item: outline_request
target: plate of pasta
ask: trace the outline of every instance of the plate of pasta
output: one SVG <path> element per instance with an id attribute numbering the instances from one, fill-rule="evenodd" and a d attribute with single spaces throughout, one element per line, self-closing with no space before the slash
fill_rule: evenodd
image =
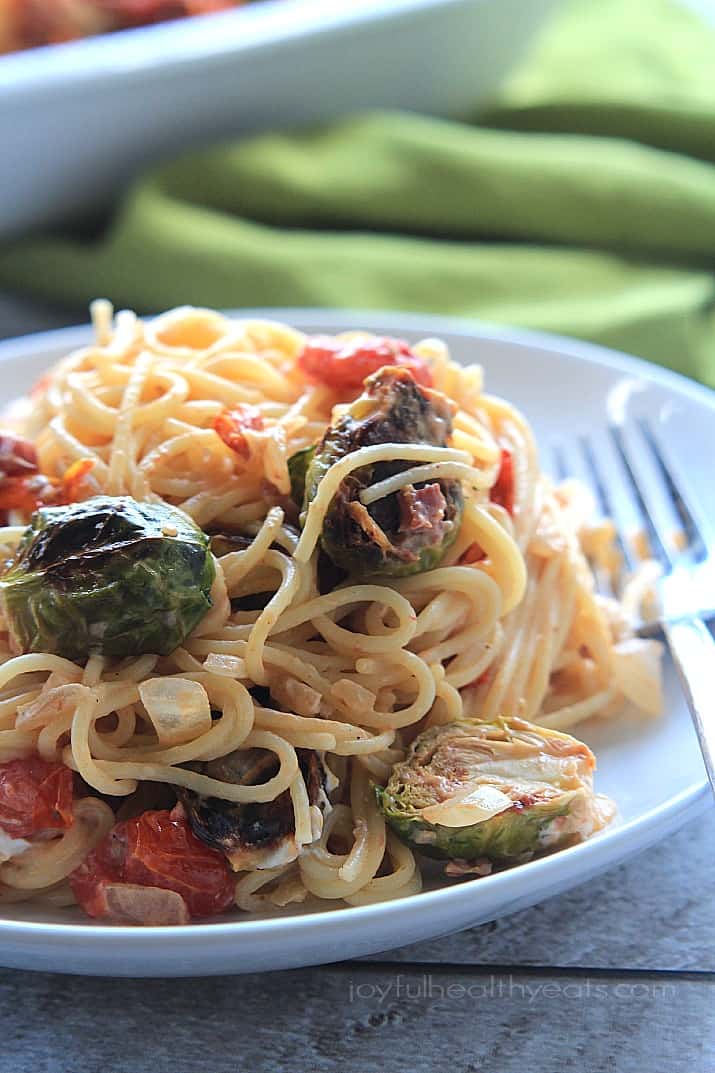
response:
<path id="1" fill-rule="evenodd" d="M 0 539 L 0 963 L 98 974 L 185 975 L 289 967 L 362 955 L 493 919 L 585 880 L 671 832 L 708 803 L 704 772 L 684 701 L 659 643 L 634 629 L 654 576 L 648 560 L 610 596 L 601 595 L 593 574 L 619 571 L 612 522 L 598 516 L 583 484 L 550 476 L 550 452 L 590 428 L 617 503 L 620 475 L 601 431 L 608 416 L 630 408 L 654 421 L 708 513 L 707 447 L 714 406 L 711 393 L 677 376 L 588 344 L 431 317 L 296 310 L 228 313 L 185 307 L 147 319 L 97 300 L 91 326 L 1 343 Z"/>

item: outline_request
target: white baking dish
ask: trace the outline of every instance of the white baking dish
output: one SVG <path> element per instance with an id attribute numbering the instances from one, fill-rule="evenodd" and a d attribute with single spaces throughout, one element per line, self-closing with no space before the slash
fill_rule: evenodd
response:
<path id="1" fill-rule="evenodd" d="M 445 116 L 467 116 L 491 96 L 553 5 L 555 0 L 270 0 L 229 12 L 0 57 L 0 238 L 59 221 L 102 204 L 147 164 L 183 149 L 237 133 L 323 120 L 362 107 L 402 107 Z"/>

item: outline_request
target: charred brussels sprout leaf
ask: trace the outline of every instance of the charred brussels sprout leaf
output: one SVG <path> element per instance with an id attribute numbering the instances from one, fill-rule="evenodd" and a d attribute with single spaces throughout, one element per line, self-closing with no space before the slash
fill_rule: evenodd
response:
<path id="1" fill-rule="evenodd" d="M 405 488 L 366 507 L 359 500 L 361 490 L 411 467 L 409 462 L 396 461 L 361 467 L 343 481 L 326 514 L 321 537 L 322 548 L 335 564 L 353 574 L 370 573 L 397 576 L 417 573 L 435 567 L 458 534 L 464 506 L 460 482 L 448 479 Z M 408 370 L 387 366 L 365 380 L 365 391 L 326 432 L 306 470 L 303 509 L 308 507 L 328 469 L 341 458 L 359 448 L 387 443 L 422 444 L 445 447 L 452 430 L 451 405 L 444 395 L 418 385 Z"/>
<path id="2" fill-rule="evenodd" d="M 177 791 L 183 804 L 193 831 L 206 844 L 223 852 L 234 870 L 276 867 L 294 860 L 301 848 L 296 844 L 293 805 L 290 791 L 286 790 L 272 801 L 241 804 L 201 795 L 179 787 Z M 191 766 L 220 781 L 244 785 L 258 785 L 264 783 L 276 774 L 279 765 L 275 754 L 260 748 L 237 750 L 225 757 L 204 764 Z M 328 807 L 325 789 L 325 770 L 318 754 L 310 750 L 297 749 L 296 753 L 311 805 L 316 805 L 322 810 Z"/>
<path id="3" fill-rule="evenodd" d="M 137 502 L 127 497 L 116 498 L 100 496 L 67 507 L 43 508 L 34 514 L 9 570 L 0 579 L 0 598 L 13 641 L 19 650 L 55 653 L 79 662 L 94 653 L 120 658 L 145 653 L 167 654 L 182 643 L 211 607 L 210 591 L 215 571 L 206 536 L 185 514 L 165 504 Z"/>
<path id="4" fill-rule="evenodd" d="M 592 791 L 593 756 L 588 747 L 570 736 L 527 723 L 519 719 L 503 719 L 494 724 L 458 722 L 432 728 L 415 738 L 405 761 L 396 765 L 386 787 L 377 789 L 378 802 L 388 822 L 402 840 L 428 856 L 469 861 L 484 857 L 497 864 L 509 864 L 588 836 L 603 823 L 602 807 Z"/>
<path id="5" fill-rule="evenodd" d="M 298 451 L 288 459 L 288 470 L 291 488 L 291 498 L 300 510 L 303 503 L 305 492 L 306 474 L 316 452 L 316 446 L 312 445 Z"/>
<path id="6" fill-rule="evenodd" d="M 245 551 L 252 545 L 252 538 L 237 533 L 229 532 L 208 532 L 210 550 L 218 559 L 235 551 Z"/>

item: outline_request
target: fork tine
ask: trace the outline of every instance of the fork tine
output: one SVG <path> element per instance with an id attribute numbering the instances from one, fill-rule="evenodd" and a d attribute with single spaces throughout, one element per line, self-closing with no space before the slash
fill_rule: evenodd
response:
<path id="1" fill-rule="evenodd" d="M 653 556 L 658 559 L 665 568 L 669 570 L 673 567 L 673 558 L 666 546 L 665 541 L 659 532 L 652 513 L 642 493 L 637 476 L 630 459 L 622 425 L 611 423 L 607 428 L 615 449 L 619 457 L 632 492 L 634 500 L 639 510 Z"/>
<path id="2" fill-rule="evenodd" d="M 573 454 L 567 452 L 562 444 L 554 443 L 551 447 L 554 477 L 559 483 L 577 477 Z M 613 589 L 608 578 L 607 579 L 597 563 L 591 557 L 587 556 L 597 589 L 603 596 L 613 596 Z"/>
<path id="3" fill-rule="evenodd" d="M 603 516 L 608 519 L 616 520 L 616 513 L 608 487 L 603 475 L 591 442 L 586 435 L 581 435 L 578 440 L 583 459 L 591 481 L 592 488 L 596 496 L 598 507 Z M 636 568 L 637 562 L 635 555 L 621 534 L 620 527 L 616 525 L 615 540 L 616 546 L 627 569 L 632 572 Z"/>
<path id="4" fill-rule="evenodd" d="M 565 481 L 572 475 L 563 446 L 555 443 L 552 447 L 552 452 L 554 467 L 554 476 L 559 481 Z"/>
<path id="5" fill-rule="evenodd" d="M 693 508 L 686 495 L 679 486 L 667 461 L 649 420 L 645 417 L 637 418 L 638 425 L 682 525 L 688 541 L 688 546 L 697 561 L 704 558 L 707 553 L 707 542 L 702 524 L 698 518 L 698 512 Z"/>

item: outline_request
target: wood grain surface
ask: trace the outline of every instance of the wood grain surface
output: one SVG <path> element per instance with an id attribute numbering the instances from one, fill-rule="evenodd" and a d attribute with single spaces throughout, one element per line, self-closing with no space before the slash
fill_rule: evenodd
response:
<path id="1" fill-rule="evenodd" d="M 495 1070 L 499 1073 L 572 1070 L 578 1073 L 709 1073 L 715 1066 L 713 1031 L 715 982 L 697 975 L 595 973 L 408 965 L 347 964 L 337 967 L 252 976 L 170 981 L 117 981 L 7 973 L 2 980 L 3 1038 L 0 1069 L 9 1073 L 37 1073 L 38 1069 L 66 1073 L 130 1073 L 167 1069 L 180 1073 L 230 1073 L 241 1069 L 265 1073 L 343 1071 L 347 1073 L 432 1073 Z"/>

